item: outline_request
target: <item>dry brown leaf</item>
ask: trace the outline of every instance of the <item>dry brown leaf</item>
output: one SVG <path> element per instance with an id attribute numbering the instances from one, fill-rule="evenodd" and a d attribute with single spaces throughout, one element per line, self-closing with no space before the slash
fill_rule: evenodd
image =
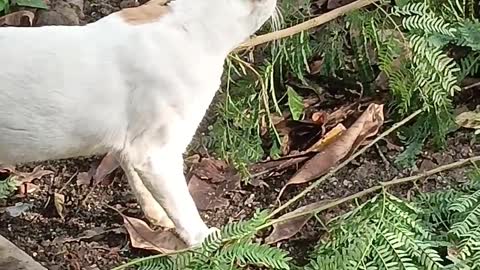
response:
<path id="1" fill-rule="evenodd" d="M 332 127 L 337 125 L 359 110 L 360 104 L 356 103 L 355 103 L 345 106 L 344 106 L 329 114 L 325 122 L 325 125 L 328 126 Z"/>
<path id="2" fill-rule="evenodd" d="M 338 138 L 346 129 L 343 125 L 344 124 L 338 124 L 326 134 L 316 143 L 306 150 L 306 152 L 319 152 Z"/>
<path id="3" fill-rule="evenodd" d="M 312 114 L 312 118 L 311 116 L 313 122 L 320 125 L 323 125 L 328 118 L 328 114 L 326 112 L 322 111 L 318 112 L 316 112 Z"/>
<path id="4" fill-rule="evenodd" d="M 282 240 L 288 239 L 293 236 L 301 230 L 303 226 L 307 223 L 309 219 L 313 217 L 313 214 L 305 214 L 305 215 L 287 220 L 286 221 L 277 223 L 273 225 L 273 229 L 271 233 L 265 240 L 266 243 L 269 244 L 275 243 Z M 299 208 L 280 217 L 278 219 L 287 218 L 297 214 L 311 211 L 320 207 L 332 201 L 330 200 L 327 200 L 319 202 L 313 203 Z"/>
<path id="5" fill-rule="evenodd" d="M 324 61 L 324 59 L 319 60 L 315 61 L 314 61 L 309 65 L 310 75 L 315 75 L 321 72 Z"/>
<path id="6" fill-rule="evenodd" d="M 76 237 L 68 237 L 62 236 L 58 237 L 53 240 L 53 243 L 57 245 L 59 244 L 63 244 L 71 242 L 75 242 L 83 240 L 87 240 L 98 237 L 107 232 L 108 231 L 101 227 L 94 227 L 94 228 L 86 230 L 81 233 Z"/>
<path id="7" fill-rule="evenodd" d="M 141 249 L 152 250 L 157 251 L 163 253 L 169 253 L 181 249 L 186 248 L 185 243 L 171 232 L 169 231 L 155 231 L 148 226 L 144 221 L 131 217 L 126 216 L 121 214 L 123 218 L 125 226 L 128 232 L 133 247 Z"/>
<path id="8" fill-rule="evenodd" d="M 0 18 L 0 25 L 7 26 L 32 26 L 35 15 L 33 12 L 25 10 L 20 10 L 22 11 L 18 11 L 10 13 L 1 17 Z"/>
<path id="9" fill-rule="evenodd" d="M 43 170 L 41 165 L 40 165 L 36 167 L 29 173 L 16 171 L 12 174 L 16 176 L 15 180 L 18 186 L 26 183 L 29 183 L 36 179 L 39 179 L 44 176 L 49 175 L 54 173 L 53 171 L 47 170 Z"/>
<path id="10" fill-rule="evenodd" d="M 229 206 L 229 201 L 222 197 L 224 193 L 238 189 L 240 184 L 240 176 L 230 167 L 224 161 L 207 158 L 205 158 L 195 165 L 190 175 L 188 186 L 191 194 L 197 206 L 200 210 L 209 210 Z"/>
<path id="11" fill-rule="evenodd" d="M 55 245 L 66 244 L 64 243 L 83 241 L 87 240 L 96 241 L 101 238 L 107 233 L 111 233 L 109 232 L 120 234 L 127 234 L 127 232 L 125 228 L 121 227 L 119 227 L 111 229 L 106 229 L 102 227 L 96 227 L 89 229 L 82 232 L 77 236 L 75 237 L 69 237 L 61 236 L 54 239 L 53 242 Z"/>
<path id="12" fill-rule="evenodd" d="M 65 211 L 66 213 L 65 204 L 65 196 L 62 194 L 58 193 L 54 193 L 54 205 L 57 212 L 62 219 L 65 217 Z"/>
<path id="13" fill-rule="evenodd" d="M 311 155 L 305 154 L 301 154 L 299 155 L 292 155 L 280 158 L 280 159 L 268 161 L 266 162 L 257 163 L 251 166 L 250 169 L 253 174 L 257 174 L 262 175 L 274 170 L 279 171 L 289 167 L 300 163 L 311 157 Z"/>
<path id="14" fill-rule="evenodd" d="M 288 155 L 288 154 L 290 151 L 290 136 L 288 135 L 286 135 L 282 137 L 280 144 L 281 144 L 280 147 L 281 155 L 283 156 Z"/>
<path id="15" fill-rule="evenodd" d="M 383 124 L 384 119 L 383 114 L 383 105 L 380 105 L 372 103 L 368 107 L 365 112 L 361 115 L 351 127 L 344 132 L 339 138 L 329 145 L 322 151 L 306 162 L 300 169 L 287 183 L 280 192 L 279 198 L 287 186 L 294 184 L 298 184 L 305 183 L 323 175 L 331 168 L 355 151 L 359 145 L 369 137 L 375 135 Z"/>
<path id="16" fill-rule="evenodd" d="M 101 182 L 105 179 L 105 177 L 111 173 L 120 166 L 120 165 L 117 160 L 113 154 L 109 152 L 109 153 L 106 154 L 97 168 L 95 173 L 93 177 L 94 184 L 97 184 Z"/>
<path id="17" fill-rule="evenodd" d="M 188 184 L 189 191 L 196 205 L 199 210 L 211 210 L 219 208 L 226 207 L 229 205 L 229 201 L 226 199 L 221 197 L 218 193 L 216 188 L 212 185 L 202 180 L 196 175 L 192 175 Z"/>
<path id="18" fill-rule="evenodd" d="M 77 179 L 76 184 L 79 186 L 86 185 L 90 185 L 91 180 L 93 176 L 93 175 L 88 172 L 82 172 L 77 175 Z"/>
<path id="19" fill-rule="evenodd" d="M 193 173 L 201 179 L 208 180 L 213 183 L 219 183 L 224 181 L 231 176 L 230 173 L 232 173 L 225 161 L 208 158 L 203 158 L 195 167 Z"/>
<path id="20" fill-rule="evenodd" d="M 5 174 L 13 174 L 11 173 L 15 172 L 15 166 L 7 164 L 0 164 L 0 173 Z"/>
<path id="21" fill-rule="evenodd" d="M 460 113 L 456 118 L 455 120 L 456 124 L 464 128 L 474 129 L 476 130 L 480 130 L 480 112 L 471 111 L 467 111 L 467 112 Z"/>

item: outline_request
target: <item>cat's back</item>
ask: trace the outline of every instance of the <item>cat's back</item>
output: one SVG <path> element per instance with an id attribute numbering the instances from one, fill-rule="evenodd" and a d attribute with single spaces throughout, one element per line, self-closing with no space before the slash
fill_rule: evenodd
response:
<path id="1" fill-rule="evenodd" d="M 53 26 L 22 28 L 8 27 L 0 29 L 0 47 L 4 65 L 0 65 L 0 161 L 20 162 L 54 158 L 61 158 L 92 153 L 103 146 L 100 142 L 108 140 L 114 143 L 122 139 L 121 130 L 125 125 L 124 115 L 121 115 L 121 106 L 126 98 L 127 90 L 120 80 L 119 72 L 115 62 L 115 46 L 122 43 L 123 33 L 115 30 L 116 26 L 108 22 L 84 26 Z"/>

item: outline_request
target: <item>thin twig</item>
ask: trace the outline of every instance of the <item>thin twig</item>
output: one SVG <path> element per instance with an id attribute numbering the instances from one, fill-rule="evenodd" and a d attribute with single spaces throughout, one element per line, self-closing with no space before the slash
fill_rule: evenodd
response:
<path id="1" fill-rule="evenodd" d="M 69 179 L 61 188 L 57 193 L 61 193 L 66 187 L 68 185 L 71 183 L 75 176 L 77 176 L 78 172 L 79 172 L 78 169 L 76 171 Z"/>
<path id="2" fill-rule="evenodd" d="M 331 177 L 338 171 L 344 167 L 379 141 L 388 135 L 414 118 L 424 110 L 419 109 L 401 121 L 395 124 L 390 128 L 378 136 L 368 144 L 355 153 L 347 159 L 332 169 L 326 174 L 317 180 L 301 192 L 284 204 L 280 206 L 271 213 L 267 218 L 271 218 L 304 196 L 322 183 L 322 182 Z"/>
<path id="3" fill-rule="evenodd" d="M 468 90 L 472 88 L 474 88 L 480 86 L 480 82 L 477 82 L 466 86 L 462 89 L 467 90 Z"/>
<path id="4" fill-rule="evenodd" d="M 384 164 L 386 169 L 388 169 L 390 165 L 390 163 L 383 153 L 378 144 L 375 144 L 375 146 L 379 155 L 381 158 Z"/>
<path id="5" fill-rule="evenodd" d="M 354 2 L 338 8 L 326 13 L 320 15 L 314 18 L 304 22 L 288 28 L 255 37 L 245 42 L 235 49 L 235 51 L 241 51 L 261 44 L 280 39 L 292 36 L 306 30 L 319 26 L 337 18 L 349 12 L 360 9 L 373 3 L 379 0 L 358 0 Z"/>
<path id="6" fill-rule="evenodd" d="M 446 165 L 440 166 L 436 168 L 413 176 L 402 178 L 394 179 L 387 182 L 383 182 L 376 186 L 367 189 L 362 191 L 340 199 L 319 206 L 319 207 L 302 212 L 296 213 L 290 213 L 290 214 L 273 220 L 259 227 L 258 226 L 258 230 L 269 227 L 275 224 L 307 215 L 319 213 L 319 212 L 335 207 L 344 203 L 367 195 L 378 191 L 386 187 L 390 187 L 391 186 L 409 182 L 413 182 L 423 178 L 425 178 L 438 173 L 458 168 L 466 165 L 470 163 L 480 162 L 480 156 L 476 156 L 467 159 L 463 159 Z"/>

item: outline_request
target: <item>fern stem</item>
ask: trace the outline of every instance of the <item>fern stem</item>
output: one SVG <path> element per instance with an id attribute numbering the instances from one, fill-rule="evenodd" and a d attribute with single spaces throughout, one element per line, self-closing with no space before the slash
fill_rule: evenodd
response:
<path id="1" fill-rule="evenodd" d="M 344 203 L 367 195 L 378 191 L 384 188 L 404 183 L 416 181 L 420 179 L 425 178 L 438 173 L 458 168 L 470 163 L 480 162 L 480 156 L 477 156 L 466 159 L 463 159 L 452 163 L 437 167 L 433 169 L 413 176 L 402 178 L 395 179 L 386 182 L 382 182 L 378 185 L 372 187 L 362 191 L 340 199 L 322 205 L 318 207 L 304 212 L 294 213 L 287 216 L 281 217 L 270 221 L 259 227 L 258 226 L 258 230 L 266 228 L 278 223 L 293 219 L 307 215 L 314 214 L 335 207 Z"/>
<path id="2" fill-rule="evenodd" d="M 261 44 L 292 36 L 315 27 L 319 26 L 335 19 L 349 12 L 360 9 L 380 0 L 358 0 L 356 1 L 338 8 L 326 13 L 320 15 L 314 18 L 304 22 L 288 28 L 255 37 L 245 42 L 235 49 L 235 51 L 239 51 L 251 48 Z"/>
<path id="3" fill-rule="evenodd" d="M 331 177 L 338 171 L 344 167 L 356 158 L 362 154 L 368 149 L 374 145 L 379 141 L 420 114 L 423 110 L 421 109 L 416 111 L 401 121 L 395 124 L 387 130 L 378 136 L 368 144 L 359 150 L 347 159 L 332 169 L 326 174 L 317 180 L 301 192 L 288 201 L 284 204 L 280 206 L 271 213 L 267 218 L 271 218 L 295 202 L 303 197 L 308 193 L 314 189 L 327 179 Z"/>
<path id="4" fill-rule="evenodd" d="M 158 258 L 165 257 L 189 251 L 190 251 L 194 248 L 185 248 L 187 249 L 182 249 L 174 251 L 173 252 L 160 254 L 148 256 L 129 261 L 121 265 L 111 269 L 112 270 L 120 270 L 140 264 L 142 262 L 149 261 Z"/>

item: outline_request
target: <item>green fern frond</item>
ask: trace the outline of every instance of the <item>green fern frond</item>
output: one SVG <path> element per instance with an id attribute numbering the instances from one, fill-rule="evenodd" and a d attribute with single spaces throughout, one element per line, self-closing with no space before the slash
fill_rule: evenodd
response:
<path id="1" fill-rule="evenodd" d="M 465 57 L 459 60 L 460 72 L 459 79 L 462 80 L 468 76 L 473 76 L 479 73 L 480 71 L 480 52 L 474 52 L 476 53 L 471 53 L 469 54 Z"/>
<path id="2" fill-rule="evenodd" d="M 253 243 L 238 242 L 225 246 L 220 254 L 220 259 L 226 262 L 230 262 L 234 261 L 241 265 L 251 265 L 262 266 L 267 267 L 271 269 L 290 269 L 289 262 L 291 259 L 286 252 L 276 248 L 264 245 Z"/>
<path id="3" fill-rule="evenodd" d="M 0 200 L 2 199 L 6 199 L 11 196 L 13 192 L 17 189 L 17 186 L 14 180 L 14 178 L 10 177 L 2 181 L 0 181 Z"/>
<path id="4" fill-rule="evenodd" d="M 175 265 L 173 260 L 169 257 L 161 257 L 154 260 L 149 260 L 140 264 L 139 265 L 137 269 L 140 270 L 161 270 L 159 269 L 166 270 L 172 270 L 177 269 L 173 266 Z"/>
<path id="5" fill-rule="evenodd" d="M 394 163 L 401 167 L 409 167 L 415 164 L 416 158 L 421 152 L 423 148 L 424 144 L 424 142 L 426 135 L 424 135 L 425 137 L 413 137 L 414 140 L 408 144 L 405 150 L 397 156 Z"/>
<path id="6" fill-rule="evenodd" d="M 461 219 L 457 223 L 453 224 L 451 228 L 450 233 L 456 235 L 457 237 L 461 237 L 463 235 L 467 234 L 473 228 L 480 226 L 480 203 L 476 204 L 478 205 L 473 206 L 471 210 L 468 211 L 468 213 L 464 214 Z M 456 209 L 462 209 L 464 208 L 460 207 Z"/>
<path id="7" fill-rule="evenodd" d="M 467 260 L 473 256 L 476 254 L 474 253 L 480 253 L 480 226 L 477 226 L 465 233 L 460 235 L 461 240 L 458 247 L 459 249 L 458 257 L 463 260 Z"/>
<path id="8" fill-rule="evenodd" d="M 476 21 L 477 22 L 469 21 L 465 21 L 460 24 L 460 25 L 455 28 L 458 29 L 457 39 L 458 38 L 457 44 L 463 46 L 469 47 L 474 51 L 480 51 L 480 22 Z"/>
<path id="9" fill-rule="evenodd" d="M 424 37 L 415 34 L 410 37 L 411 46 L 414 52 L 413 61 L 419 67 L 419 71 L 425 72 L 423 80 L 419 79 L 419 86 L 422 87 L 429 83 L 441 86 L 446 93 L 453 96 L 457 92 L 461 90 L 457 84 L 457 78 L 456 74 L 461 70 L 456 65 L 452 58 L 448 57 L 447 55 L 437 48 L 430 46 Z M 428 78 L 424 78 L 430 75 L 433 77 Z"/>
<path id="10" fill-rule="evenodd" d="M 463 195 L 457 198 L 452 204 L 448 210 L 458 212 L 462 213 L 467 211 L 467 210 L 472 208 L 479 203 L 480 197 L 480 190 L 471 194 Z"/>
<path id="11" fill-rule="evenodd" d="M 454 32 L 450 23 L 446 22 L 443 18 L 437 16 L 431 13 L 426 13 L 428 14 L 416 15 L 410 16 L 405 18 L 402 22 L 402 24 L 407 30 L 412 31 L 417 31 L 424 34 L 429 34 L 440 33 L 444 35 L 454 37 Z"/>
<path id="12" fill-rule="evenodd" d="M 318 34 L 320 35 L 314 37 L 315 41 L 318 45 L 314 47 L 314 55 L 322 56 L 322 63 L 320 71 L 320 75 L 326 75 L 331 76 L 336 74 L 338 70 L 342 69 L 345 65 L 345 61 L 346 57 L 344 48 L 345 46 L 345 39 L 344 37 L 345 31 L 342 24 L 337 20 L 325 26 L 323 30 Z"/>
<path id="13" fill-rule="evenodd" d="M 416 269 L 413 261 L 403 247 L 402 239 L 397 234 L 393 233 L 388 230 L 384 229 L 380 235 L 384 239 L 380 239 L 379 244 L 381 245 L 379 249 L 382 250 L 382 264 L 386 265 L 389 264 L 393 266 L 397 266 L 399 270 L 400 269 Z"/>
<path id="14" fill-rule="evenodd" d="M 256 232 L 256 228 L 262 225 L 267 221 L 267 217 L 269 212 L 267 209 L 262 211 L 256 212 L 253 218 L 249 220 L 234 223 L 230 223 L 221 228 L 220 234 L 223 239 L 229 239 L 231 238 L 236 239 L 245 237 L 250 235 Z"/>
<path id="15" fill-rule="evenodd" d="M 203 241 L 202 246 L 202 251 L 207 254 L 208 254 L 212 253 L 216 251 L 220 248 L 223 241 L 222 235 L 221 231 L 216 231 L 207 236 L 207 238 Z"/>
<path id="16" fill-rule="evenodd" d="M 448 230 L 453 222 L 453 214 L 451 210 L 451 205 L 462 193 L 456 190 L 446 190 L 444 191 L 440 191 L 429 193 L 420 193 L 418 197 L 415 202 L 420 208 L 424 209 L 420 217 L 425 223 L 430 224 L 433 230 Z"/>
<path id="17" fill-rule="evenodd" d="M 413 2 L 402 5 L 401 2 L 397 5 L 393 7 L 392 15 L 399 16 L 407 16 L 422 15 L 426 14 L 430 12 L 428 6 L 423 2 Z"/>

